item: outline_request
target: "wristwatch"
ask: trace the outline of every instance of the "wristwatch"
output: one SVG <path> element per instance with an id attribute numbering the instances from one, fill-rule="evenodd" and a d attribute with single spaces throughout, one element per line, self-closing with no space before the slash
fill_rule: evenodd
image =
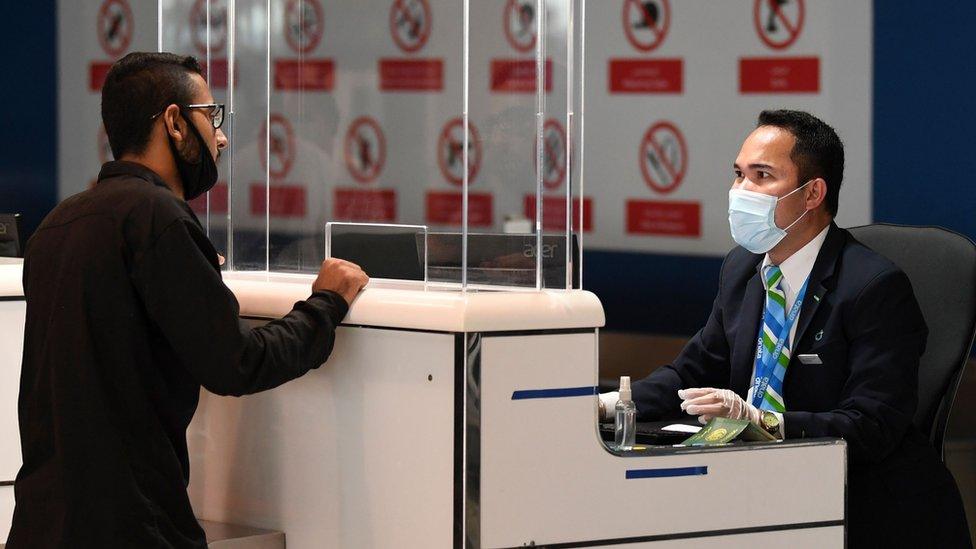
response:
<path id="1" fill-rule="evenodd" d="M 764 430 L 773 435 L 777 435 L 779 431 L 780 423 L 779 419 L 776 414 L 767 410 L 762 410 L 760 420 L 761 426 Z"/>

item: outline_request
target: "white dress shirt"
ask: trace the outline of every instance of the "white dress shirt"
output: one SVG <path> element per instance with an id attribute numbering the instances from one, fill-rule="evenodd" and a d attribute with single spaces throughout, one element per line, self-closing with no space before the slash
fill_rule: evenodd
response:
<path id="1" fill-rule="evenodd" d="M 802 248 L 793 254 L 779 265 L 783 275 L 782 286 L 786 299 L 786 308 L 787 314 L 795 302 L 799 291 L 810 274 L 829 230 L 829 225 Z M 599 395 L 604 409 L 604 419 L 613 419 L 614 408 L 619 398 L 619 392 L 610 392 Z M 750 378 L 752 382 L 746 398 L 746 403 L 751 403 L 754 390 L 755 370 L 755 362 L 753 358 L 753 370 Z M 780 421 L 779 437 L 784 439 L 785 431 L 785 426 L 782 414 L 774 412 Z M 790 329 L 790 349 L 793 350 L 798 321 Z M 761 267 L 772 264 L 767 253 Z M 762 318 L 756 319 L 757 325 L 762 322 Z"/>

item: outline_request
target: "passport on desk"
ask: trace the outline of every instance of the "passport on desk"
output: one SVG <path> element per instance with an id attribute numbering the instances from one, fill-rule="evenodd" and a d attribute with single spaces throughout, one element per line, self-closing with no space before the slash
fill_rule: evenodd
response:
<path id="1" fill-rule="evenodd" d="M 681 445 L 692 446 L 705 446 L 726 444 L 736 439 L 746 441 L 776 441 L 775 437 L 746 419 L 738 420 L 718 417 L 711 420 L 697 433 L 684 441 Z"/>

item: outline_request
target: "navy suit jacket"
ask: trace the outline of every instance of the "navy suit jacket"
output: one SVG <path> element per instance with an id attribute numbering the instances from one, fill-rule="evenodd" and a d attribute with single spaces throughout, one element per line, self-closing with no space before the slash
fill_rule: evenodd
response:
<path id="1" fill-rule="evenodd" d="M 811 272 L 807 291 L 801 310 L 783 388 L 786 438 L 841 437 L 847 441 L 852 462 L 878 462 L 886 457 L 899 444 L 911 427 L 917 404 L 918 363 L 926 343 L 927 329 L 907 276 L 893 263 L 857 242 L 848 232 L 832 224 Z M 721 269 L 719 290 L 705 327 L 692 338 L 675 361 L 634 384 L 633 394 L 641 420 L 673 416 L 679 409 L 678 389 L 694 387 L 730 388 L 744 398 L 750 388 L 765 295 L 759 269 L 764 258 L 739 247 L 728 253 Z M 802 354 L 818 354 L 823 364 L 802 364 L 796 357 Z"/>
<path id="2" fill-rule="evenodd" d="M 850 540 L 873 545 L 889 535 L 900 543 L 898 521 L 918 522 L 915 499 L 924 495 L 944 503 L 928 524 L 944 522 L 939 531 L 956 546 L 955 540 L 968 539 L 957 488 L 931 445 L 912 422 L 917 406 L 918 365 L 927 341 L 927 328 L 908 278 L 895 264 L 855 240 L 849 233 L 832 223 L 812 270 L 799 318 L 783 388 L 786 438 L 841 437 L 848 443 L 848 519 Z M 765 296 L 759 269 L 764 257 L 738 247 L 727 255 L 721 269 L 719 291 L 705 326 L 690 340 L 672 364 L 663 366 L 632 386 L 639 419 L 646 421 L 681 416 L 678 389 L 697 387 L 731 388 L 744 399 L 750 387 Z M 802 354 L 818 354 L 822 364 L 802 364 L 797 357 Z M 881 521 L 887 523 L 874 529 L 855 525 Z"/>

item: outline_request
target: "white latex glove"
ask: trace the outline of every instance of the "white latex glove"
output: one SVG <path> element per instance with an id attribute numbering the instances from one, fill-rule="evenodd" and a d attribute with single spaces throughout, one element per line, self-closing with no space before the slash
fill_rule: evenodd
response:
<path id="1" fill-rule="evenodd" d="M 616 391 L 599 394 L 599 403 L 600 417 L 602 421 L 610 421 L 614 420 L 615 410 L 616 403 L 619 401 L 619 392 Z"/>
<path id="2" fill-rule="evenodd" d="M 692 388 L 678 391 L 678 395 L 683 401 L 680 406 L 682 410 L 691 415 L 697 415 L 700 423 L 704 425 L 710 420 L 716 417 L 723 417 L 733 419 L 747 419 L 756 425 L 760 425 L 761 415 L 760 410 L 746 402 L 733 391 L 726 389 L 702 388 Z"/>

